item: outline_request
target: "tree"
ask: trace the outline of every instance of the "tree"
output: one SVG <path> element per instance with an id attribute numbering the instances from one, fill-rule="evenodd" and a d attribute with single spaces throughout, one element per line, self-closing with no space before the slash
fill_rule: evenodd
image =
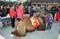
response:
<path id="1" fill-rule="evenodd" d="M 0 1 L 0 5 L 10 5 L 15 3 L 17 2 L 10 2 Z"/>
<path id="2" fill-rule="evenodd" d="M 26 5 L 31 6 L 31 2 L 26 1 L 22 4 L 25 6 Z"/>

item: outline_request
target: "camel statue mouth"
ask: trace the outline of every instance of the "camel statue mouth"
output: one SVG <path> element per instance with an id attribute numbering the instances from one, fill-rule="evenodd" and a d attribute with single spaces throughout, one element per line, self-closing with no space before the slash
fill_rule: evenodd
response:
<path id="1" fill-rule="evenodd" d="M 22 35 L 18 34 L 18 32 L 17 31 L 14 31 L 10 33 L 13 34 L 13 35 L 23 37 L 27 35 Z"/>

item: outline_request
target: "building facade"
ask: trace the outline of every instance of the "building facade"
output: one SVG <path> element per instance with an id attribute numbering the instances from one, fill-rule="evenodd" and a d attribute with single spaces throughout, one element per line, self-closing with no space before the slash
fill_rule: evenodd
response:
<path id="1" fill-rule="evenodd" d="M 46 3 L 60 3 L 60 0 L 29 0 L 33 3 L 31 4 L 35 4 Z"/>
<path id="2" fill-rule="evenodd" d="M 56 6 L 56 4 L 60 6 L 60 0 L 31 0 L 29 1 L 33 4 L 47 4 L 45 5 L 49 4 L 50 5 L 55 4 Z"/>

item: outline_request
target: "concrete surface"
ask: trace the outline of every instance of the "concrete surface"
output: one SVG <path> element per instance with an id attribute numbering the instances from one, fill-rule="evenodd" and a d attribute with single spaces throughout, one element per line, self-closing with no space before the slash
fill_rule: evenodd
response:
<path id="1" fill-rule="evenodd" d="M 59 34 L 59 27 L 58 23 L 54 23 L 52 26 L 51 30 L 41 31 L 37 31 L 37 30 L 33 32 L 29 33 L 26 33 L 28 34 L 24 37 L 21 37 L 21 39 L 57 39 L 57 38 Z M 11 26 L 9 26 L 2 28 L 0 26 L 0 32 L 3 37 L 5 37 L 5 39 L 14 39 L 15 36 L 11 36 L 12 29 Z M 1 39 L 1 38 L 0 37 L 0 39 Z"/>

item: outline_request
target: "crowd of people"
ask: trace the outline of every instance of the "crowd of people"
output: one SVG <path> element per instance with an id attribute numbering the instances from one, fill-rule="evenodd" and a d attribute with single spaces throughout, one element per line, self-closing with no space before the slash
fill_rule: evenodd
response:
<path id="1" fill-rule="evenodd" d="M 43 11 L 45 11 L 45 13 L 46 11 L 45 16 L 42 16 L 47 18 L 47 29 L 51 29 L 51 27 L 54 21 L 55 21 L 59 22 L 60 18 L 60 5 L 59 7 L 57 6 L 52 6 L 49 10 L 46 6 L 42 6 L 42 7 L 38 5 L 33 5 L 30 7 L 29 8 L 26 4 L 25 8 L 21 2 L 18 6 L 11 5 L 5 6 L 1 5 L 0 8 L 0 17 L 4 17 L 8 15 L 6 14 L 9 14 L 11 19 L 11 25 L 13 29 L 15 26 L 15 19 L 16 17 L 19 22 L 22 18 L 24 14 L 30 14 L 30 17 L 33 17 L 35 15 L 33 14 L 40 13 Z"/>
<path id="2" fill-rule="evenodd" d="M 9 6 L 8 4 L 7 6 L 1 5 L 0 8 L 0 16 L 2 17 L 6 16 L 9 12 L 10 7 Z"/>

